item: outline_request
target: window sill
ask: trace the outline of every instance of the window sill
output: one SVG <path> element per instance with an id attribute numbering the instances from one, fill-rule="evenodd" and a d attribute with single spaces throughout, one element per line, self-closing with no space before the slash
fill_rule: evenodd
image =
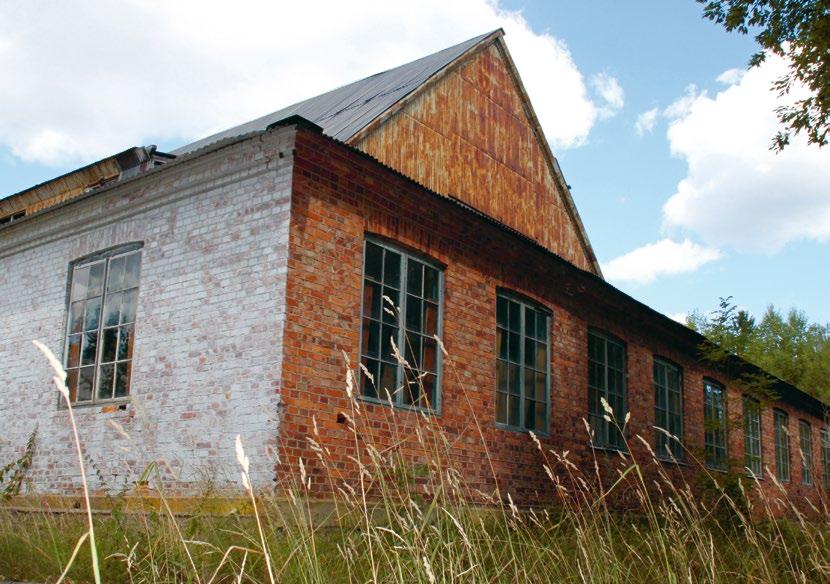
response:
<path id="1" fill-rule="evenodd" d="M 73 410 L 89 410 L 95 408 L 100 408 L 102 413 L 112 413 L 120 411 L 126 411 L 130 401 L 128 397 L 109 400 L 104 400 L 93 402 L 84 402 L 72 404 Z M 57 409 L 64 411 L 69 410 L 62 398 Z"/>
<path id="2" fill-rule="evenodd" d="M 396 410 L 408 411 L 426 414 L 439 417 L 441 416 L 440 408 L 429 408 L 405 404 L 400 404 L 369 396 L 359 395 L 355 398 L 359 401 L 370 404 L 391 407 Z"/>
<path id="3" fill-rule="evenodd" d="M 534 429 L 524 429 L 519 427 L 498 423 L 495 423 L 495 428 L 499 430 L 516 433 L 523 434 L 528 434 L 532 432 L 537 436 L 547 438 L 551 435 L 549 432 L 533 430 Z"/>
<path id="4" fill-rule="evenodd" d="M 623 454 L 627 456 L 630 455 L 629 450 L 623 447 L 605 446 L 590 444 L 592 450 L 606 453 L 611 454 Z"/>
<path id="5" fill-rule="evenodd" d="M 686 460 L 674 459 L 660 456 L 656 456 L 655 458 L 659 463 L 675 466 L 690 467 L 690 464 Z"/>

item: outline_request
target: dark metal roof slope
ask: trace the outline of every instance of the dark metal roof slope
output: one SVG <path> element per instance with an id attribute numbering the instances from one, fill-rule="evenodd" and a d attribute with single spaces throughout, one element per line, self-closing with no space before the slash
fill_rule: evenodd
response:
<path id="1" fill-rule="evenodd" d="M 246 123 L 191 143 L 171 152 L 179 157 L 220 140 L 265 129 L 273 123 L 293 115 L 299 115 L 319 125 L 327 135 L 341 141 L 346 141 L 389 108 L 423 84 L 431 77 L 498 30 L 477 37 L 412 62 L 366 78 L 306 100 Z"/>

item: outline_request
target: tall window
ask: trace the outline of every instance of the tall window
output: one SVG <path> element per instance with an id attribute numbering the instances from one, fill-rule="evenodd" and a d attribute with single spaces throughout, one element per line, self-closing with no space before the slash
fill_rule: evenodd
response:
<path id="1" fill-rule="evenodd" d="M 779 481 L 784 482 L 789 482 L 790 478 L 790 451 L 789 442 L 788 415 L 784 412 L 780 410 L 774 410 L 774 427 L 776 463 L 776 475 Z"/>
<path id="2" fill-rule="evenodd" d="M 439 366 L 440 356 L 434 336 L 440 334 L 442 273 L 436 266 L 393 246 L 369 239 L 365 244 L 361 343 L 361 362 L 371 376 L 363 375 L 362 393 L 365 397 L 387 401 L 390 397 L 395 405 L 437 409 L 439 397 Z M 403 366 L 393 352 L 395 346 L 407 364 Z"/>
<path id="3" fill-rule="evenodd" d="M 671 438 L 661 431 L 656 431 L 656 452 L 658 457 L 680 459 L 684 457 L 682 448 L 683 432 L 682 374 L 678 367 L 668 362 L 655 358 L 654 363 L 655 407 L 655 426 L 661 428 L 677 438 L 677 440 Z"/>
<path id="4" fill-rule="evenodd" d="M 589 417 L 594 436 L 593 440 L 597 446 L 620 449 L 625 447 L 623 437 L 618 426 L 623 425 L 626 412 L 626 350 L 624 344 L 598 331 L 590 330 L 588 334 L 588 371 Z M 601 402 L 603 397 L 612 408 L 616 422 L 606 420 L 607 414 Z"/>
<path id="5" fill-rule="evenodd" d="M 71 401 L 77 403 L 91 403 L 127 397 L 130 385 L 135 322 L 140 271 L 141 250 L 133 248 L 120 248 L 77 263 L 72 268 L 65 354 L 68 387 Z"/>
<path id="6" fill-rule="evenodd" d="M 811 426 L 806 420 L 799 420 L 799 439 L 801 454 L 801 469 L 802 483 L 806 485 L 812 485 L 813 481 L 812 476 L 812 461 L 813 455 Z"/>
<path id="7" fill-rule="evenodd" d="M 727 417 L 724 388 L 716 383 L 706 380 L 704 384 L 704 400 L 705 460 L 708 467 L 724 470 L 728 467 L 727 452 Z"/>
<path id="8" fill-rule="evenodd" d="M 826 489 L 830 489 L 830 429 L 825 428 L 822 429 L 820 434 L 821 438 L 822 462 L 822 472 L 824 485 Z"/>
<path id="9" fill-rule="evenodd" d="M 549 313 L 514 297 L 499 292 L 497 299 L 497 372 L 496 411 L 496 423 L 512 428 L 548 432 L 549 388 Z"/>
<path id="10" fill-rule="evenodd" d="M 743 402 L 745 466 L 752 475 L 759 478 L 763 476 L 761 448 L 761 410 L 759 401 L 744 395 Z"/>

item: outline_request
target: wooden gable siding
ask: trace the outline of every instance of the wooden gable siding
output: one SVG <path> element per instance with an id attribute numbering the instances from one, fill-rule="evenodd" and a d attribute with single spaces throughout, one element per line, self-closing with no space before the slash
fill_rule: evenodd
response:
<path id="1" fill-rule="evenodd" d="M 530 237 L 582 269 L 596 272 L 592 254 L 581 238 L 577 220 L 569 211 L 530 117 L 526 112 L 522 94 L 497 43 L 492 43 L 467 59 L 376 127 L 357 139 L 355 146 L 434 191 L 455 197 Z"/>

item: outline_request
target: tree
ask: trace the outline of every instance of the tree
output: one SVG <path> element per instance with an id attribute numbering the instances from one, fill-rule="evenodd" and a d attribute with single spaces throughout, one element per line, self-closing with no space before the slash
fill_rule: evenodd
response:
<path id="1" fill-rule="evenodd" d="M 703 17 L 724 26 L 728 32 L 736 31 L 742 34 L 754 33 L 761 50 L 751 57 L 748 67 L 755 67 L 764 62 L 768 52 L 788 59 L 790 64 L 789 73 L 773 83 L 773 88 L 782 96 L 789 93 L 795 84 L 802 84 L 809 90 L 810 96 L 775 109 L 783 128 L 774 138 L 772 148 L 779 152 L 790 143 L 791 135 L 804 131 L 810 144 L 827 145 L 830 128 L 830 0 L 695 0 L 704 5 Z"/>
<path id="2" fill-rule="evenodd" d="M 730 297 L 720 299 L 719 308 L 708 315 L 695 311 L 687 318 L 687 325 L 705 336 L 714 345 L 703 348 L 703 357 L 715 362 L 722 362 L 730 355 L 736 355 L 825 401 L 830 401 L 830 324 L 824 325 L 810 322 L 804 312 L 793 308 L 784 315 L 771 304 L 759 322 L 747 312 L 739 310 Z"/>

